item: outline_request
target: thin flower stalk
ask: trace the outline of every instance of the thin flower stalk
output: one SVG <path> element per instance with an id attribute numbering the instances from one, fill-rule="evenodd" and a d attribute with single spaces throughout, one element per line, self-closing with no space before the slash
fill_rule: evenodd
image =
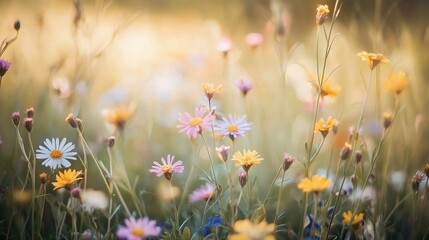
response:
<path id="1" fill-rule="evenodd" d="M 283 171 L 283 173 L 279 189 L 277 201 L 275 216 L 275 222 L 276 224 L 277 220 L 280 208 L 282 192 L 283 185 L 286 173 L 286 171 Z"/>

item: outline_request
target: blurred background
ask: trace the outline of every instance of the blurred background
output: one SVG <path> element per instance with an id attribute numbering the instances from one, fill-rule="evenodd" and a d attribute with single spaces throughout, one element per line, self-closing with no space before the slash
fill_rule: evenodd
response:
<path id="1" fill-rule="evenodd" d="M 25 1 L 0 1 L 0 39 L 12 38 L 15 34 L 13 23 L 17 18 L 22 22 L 18 37 L 1 58 L 12 63 L 2 82 L 0 90 L 0 185 L 12 188 L 25 173 L 26 167 L 17 147 L 15 131 L 10 118 L 12 112 L 19 111 L 23 117 L 26 108 L 35 107 L 35 113 L 32 137 L 36 149 L 47 137 L 66 137 L 77 144 L 80 153 L 77 133 L 64 122 L 65 118 L 70 112 L 83 120 L 85 136 L 101 160 L 106 160 L 106 153 L 101 138 L 119 133 L 103 118 L 103 111 L 122 106 L 133 106 L 134 112 L 120 138 L 124 148 L 122 153 L 132 182 L 138 176 L 138 188 L 154 194 L 157 180 L 148 171 L 153 161 L 172 153 L 189 167 L 193 143 L 176 129 L 179 112 L 193 112 L 196 106 L 208 104 L 201 87 L 203 81 L 224 85 L 224 92 L 213 100 L 219 114 L 247 114 L 253 130 L 235 141 L 234 149 L 256 149 L 265 160 L 256 170 L 270 174 L 257 176 L 260 196 L 264 197 L 268 189 L 261 187 L 271 182 L 277 168 L 283 161 L 283 152 L 289 152 L 303 161 L 305 157 L 304 145 L 312 132 L 312 109 L 315 90 L 310 83 L 316 74 L 316 32 L 315 16 L 317 4 L 328 4 L 332 10 L 335 1 L 272 0 L 220 1 L 130 1 L 53 1 L 45 0 Z M 326 98 L 322 107 L 321 117 L 332 116 L 340 120 L 339 130 L 322 150 L 312 171 L 325 168 L 332 156 L 336 156 L 348 137 L 348 129 L 357 122 L 364 96 L 369 67 L 355 55 L 362 51 L 382 53 L 392 61 L 377 68 L 376 85 L 371 92 L 363 130 L 371 150 L 382 132 L 381 112 L 394 110 L 394 95 L 381 90 L 380 109 L 376 110 L 376 89 L 380 90 L 383 83 L 392 71 L 404 70 L 410 78 L 410 85 L 401 96 L 401 110 L 382 158 L 392 158 L 390 170 L 405 170 L 405 181 L 426 162 L 429 152 L 427 124 L 428 113 L 429 39 L 429 1 L 421 0 L 393 1 L 381 0 L 343 1 L 339 18 L 333 30 L 337 35 L 327 66 L 328 72 L 338 67 L 331 76 L 333 84 L 342 88 L 335 98 Z M 245 43 L 246 35 L 252 32 L 263 34 L 263 41 L 256 49 Z M 241 79 L 250 79 L 254 87 L 244 98 L 235 85 Z M 287 174 L 296 192 L 294 179 L 302 174 L 304 168 L 297 162 Z M 219 51 L 216 46 L 223 38 L 229 38 L 233 45 L 227 55 Z M 95 174 L 93 183 L 89 175 L 89 185 L 95 188 L 103 186 Z M 208 169 L 206 152 L 201 151 L 201 166 Z M 177 176 L 178 185 L 183 185 L 187 176 Z M 72 166 L 80 170 L 81 166 L 77 160 Z M 38 166 L 37 172 L 47 171 L 46 167 Z M 410 164 L 404 166 L 404 159 L 411 159 Z M 325 27 L 329 29 L 330 16 Z M 231 144 L 227 138 L 224 143 Z"/>

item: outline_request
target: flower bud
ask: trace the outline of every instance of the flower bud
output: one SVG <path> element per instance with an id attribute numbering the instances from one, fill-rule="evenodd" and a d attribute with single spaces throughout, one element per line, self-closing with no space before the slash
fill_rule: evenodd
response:
<path id="1" fill-rule="evenodd" d="M 216 147 L 216 149 L 218 156 L 222 161 L 226 162 L 228 159 L 228 152 L 230 147 L 229 146 L 221 145 L 220 147 Z"/>
<path id="2" fill-rule="evenodd" d="M 361 162 L 363 155 L 363 154 L 362 150 L 357 150 L 355 154 L 355 160 L 356 164 L 359 164 Z"/>
<path id="3" fill-rule="evenodd" d="M 340 152 L 340 156 L 341 160 L 345 160 L 349 158 L 351 151 L 352 153 L 352 145 L 347 142 L 346 142 L 343 148 L 342 148 Z"/>
<path id="4" fill-rule="evenodd" d="M 34 116 L 34 109 L 32 106 L 30 109 L 29 107 L 26 111 L 27 117 L 29 118 L 33 118 Z"/>
<path id="5" fill-rule="evenodd" d="M 240 172 L 238 178 L 239 178 L 239 182 L 241 187 L 244 188 L 245 184 L 246 185 L 248 178 L 247 173 L 245 172 Z"/>
<path id="6" fill-rule="evenodd" d="M 11 117 L 15 126 L 19 126 L 20 120 L 20 113 L 18 112 L 13 112 L 12 115 L 12 117 Z"/>
<path id="7" fill-rule="evenodd" d="M 77 124 L 77 127 L 80 133 L 81 132 L 83 131 L 83 124 L 81 119 L 77 118 L 75 120 Z"/>
<path id="8" fill-rule="evenodd" d="M 14 29 L 17 31 L 19 31 L 21 27 L 21 24 L 19 19 L 17 19 L 14 23 Z"/>
<path id="9" fill-rule="evenodd" d="M 296 157 L 288 153 L 284 153 L 284 159 L 283 164 L 282 166 L 284 171 L 287 171 L 292 164 L 296 159 Z"/>
<path id="10" fill-rule="evenodd" d="M 113 147 L 115 144 L 116 139 L 115 136 L 109 136 L 106 140 L 107 144 L 109 148 L 113 148 Z"/>
<path id="11" fill-rule="evenodd" d="M 75 198 L 80 199 L 81 197 L 81 189 L 78 187 L 74 188 L 71 190 L 71 195 Z"/>
<path id="12" fill-rule="evenodd" d="M 418 170 L 413 177 L 412 182 L 412 188 L 414 192 L 417 192 L 419 189 L 421 181 L 422 182 L 424 175 L 421 171 Z"/>
<path id="13" fill-rule="evenodd" d="M 330 13 L 328 6 L 326 5 L 318 5 L 317 9 L 316 18 L 316 23 L 317 25 L 321 25 L 325 22 L 328 17 L 329 11 Z"/>
<path id="14" fill-rule="evenodd" d="M 429 178 L 429 164 L 426 164 L 424 170 L 425 175 Z"/>
<path id="15" fill-rule="evenodd" d="M 43 174 L 42 172 L 39 176 L 40 181 L 42 184 L 46 184 L 46 183 L 48 179 L 48 178 L 47 174 L 43 172 Z"/>
<path id="16" fill-rule="evenodd" d="M 26 128 L 28 132 L 31 132 L 33 127 L 33 118 L 24 118 L 24 119 L 23 123 L 25 128 Z"/>
<path id="17" fill-rule="evenodd" d="M 392 123 L 394 115 L 393 117 L 393 114 L 391 112 L 387 112 L 383 114 L 383 125 L 385 129 L 389 128 Z"/>
<path id="18" fill-rule="evenodd" d="M 76 123 L 76 119 L 73 114 L 69 114 L 66 118 L 65 121 L 69 123 L 72 128 L 77 128 L 78 126 L 77 121 Z"/>

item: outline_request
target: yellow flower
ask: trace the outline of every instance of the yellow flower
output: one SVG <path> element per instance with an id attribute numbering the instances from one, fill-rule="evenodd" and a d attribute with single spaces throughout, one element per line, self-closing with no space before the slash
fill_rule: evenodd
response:
<path id="1" fill-rule="evenodd" d="M 130 119 L 134 112 L 134 108 L 132 107 L 127 107 L 123 106 L 103 111 L 106 121 L 114 125 L 121 131 L 124 129 L 125 125 L 129 119 Z"/>
<path id="2" fill-rule="evenodd" d="M 340 87 L 332 87 L 331 83 L 329 80 L 322 85 L 321 94 L 322 97 L 328 96 L 333 97 L 337 96 L 337 94 L 340 90 Z"/>
<path id="3" fill-rule="evenodd" d="M 322 25 L 325 21 L 327 18 L 330 11 L 327 5 L 320 5 L 320 3 L 317 7 L 316 12 L 317 10 L 316 17 L 316 24 L 318 25 Z"/>
<path id="4" fill-rule="evenodd" d="M 364 214 L 363 213 L 357 214 L 356 213 L 354 214 L 350 211 L 348 211 L 343 213 L 343 223 L 346 224 L 356 225 L 363 221 Z"/>
<path id="5" fill-rule="evenodd" d="M 320 132 L 325 138 L 328 133 L 329 133 L 330 129 L 331 129 L 337 124 L 337 120 L 330 117 L 329 117 L 327 121 L 325 122 L 323 118 L 319 118 L 321 119 L 315 124 L 314 132 Z"/>
<path id="6" fill-rule="evenodd" d="M 384 86 L 385 90 L 399 94 L 408 86 L 409 82 L 408 78 L 404 72 L 402 71 L 398 71 L 394 73 L 393 73 L 389 78 L 384 84 Z"/>
<path id="7" fill-rule="evenodd" d="M 52 190 L 55 190 L 61 188 L 70 188 L 72 183 L 73 183 L 78 180 L 81 180 L 82 178 L 82 173 L 83 172 L 74 170 L 68 169 L 66 170 L 63 171 L 65 172 L 59 172 L 56 176 L 56 181 L 58 182 L 54 182 L 52 183 L 55 188 Z"/>
<path id="8" fill-rule="evenodd" d="M 275 228 L 275 224 L 269 224 L 264 220 L 258 224 L 255 224 L 251 222 L 252 221 L 245 219 L 247 220 L 240 220 L 235 222 L 233 227 L 234 231 L 238 234 L 233 234 L 229 236 L 228 240 L 275 240 L 275 237 L 271 234 L 274 232 Z"/>
<path id="9" fill-rule="evenodd" d="M 331 180 L 327 179 L 323 176 L 321 177 L 317 175 L 313 175 L 311 179 L 305 178 L 299 183 L 298 187 L 300 190 L 301 188 L 303 192 L 311 192 L 318 193 L 325 190 L 326 189 L 331 186 L 332 183 Z"/>
<path id="10" fill-rule="evenodd" d="M 242 153 L 238 151 L 234 154 L 232 160 L 235 161 L 236 161 L 236 166 L 242 166 L 243 170 L 244 169 L 247 173 L 248 171 L 252 165 L 257 164 L 259 164 L 263 159 L 264 158 L 260 158 L 260 156 L 258 152 L 254 150 L 253 151 L 247 150 L 249 151 L 243 150 L 243 153 Z"/>
<path id="11" fill-rule="evenodd" d="M 220 94 L 223 90 L 222 84 L 216 87 L 215 88 L 214 84 L 210 83 L 203 83 L 202 85 L 205 96 L 209 99 L 207 100 L 211 100 L 212 97 L 216 94 Z"/>
<path id="12" fill-rule="evenodd" d="M 390 61 L 390 60 L 384 57 L 383 54 L 377 53 L 368 53 L 365 51 L 363 51 L 357 54 L 358 57 L 361 57 L 362 62 L 363 61 L 367 61 L 368 64 L 371 70 L 372 70 L 380 63 L 389 63 Z"/>

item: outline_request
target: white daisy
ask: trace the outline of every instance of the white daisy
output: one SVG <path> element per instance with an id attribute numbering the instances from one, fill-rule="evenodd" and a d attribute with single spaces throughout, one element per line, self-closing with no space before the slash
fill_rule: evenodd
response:
<path id="1" fill-rule="evenodd" d="M 75 152 L 71 152 L 76 146 L 70 142 L 66 144 L 66 138 L 63 138 L 60 143 L 59 138 L 53 139 L 51 140 L 47 139 L 43 142 L 45 146 L 41 145 L 39 147 L 36 151 L 36 158 L 44 160 L 42 163 L 42 165 L 55 169 L 63 167 L 70 167 L 71 163 L 67 160 L 76 160 L 76 157 L 73 157 L 78 154 Z"/>

